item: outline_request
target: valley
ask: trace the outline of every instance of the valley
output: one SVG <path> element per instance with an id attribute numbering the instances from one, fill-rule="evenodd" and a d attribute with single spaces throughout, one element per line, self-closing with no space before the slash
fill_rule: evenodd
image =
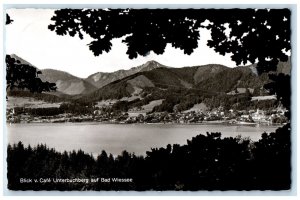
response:
<path id="1" fill-rule="evenodd" d="M 265 84 L 270 82 L 267 73 L 258 76 L 255 70 L 255 65 L 231 68 L 221 65 L 212 64 L 208 65 L 177 68 L 163 65 L 155 61 L 149 61 L 143 65 L 124 70 L 108 73 L 99 72 L 91 75 L 84 79 L 76 77 L 66 72 L 49 69 L 42 70 L 39 76 L 42 80 L 56 83 L 57 88 L 56 92 L 34 93 L 19 90 L 8 91 L 7 112 L 7 122 L 11 123 L 58 122 L 82 122 L 87 121 L 110 123 L 197 123 L 213 122 L 235 124 L 276 123 L 286 123 L 287 119 L 284 114 L 286 110 L 277 99 L 275 95 L 270 95 L 268 90 L 264 89 Z M 289 72 L 290 62 L 279 64 L 278 72 Z M 33 65 L 14 54 L 13 57 L 28 65 Z"/>

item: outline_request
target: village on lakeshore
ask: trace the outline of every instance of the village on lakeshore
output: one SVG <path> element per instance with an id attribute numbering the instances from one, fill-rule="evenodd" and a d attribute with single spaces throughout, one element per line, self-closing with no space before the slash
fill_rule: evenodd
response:
<path id="1" fill-rule="evenodd" d="M 180 124 L 203 123 L 215 123 L 238 124 L 282 124 L 287 123 L 287 119 L 285 116 L 286 109 L 282 107 L 278 107 L 271 110 L 264 110 L 258 109 L 254 110 L 233 110 L 235 109 L 226 110 L 222 107 L 211 109 L 207 109 L 203 103 L 201 103 L 188 110 L 181 112 L 177 112 L 175 109 L 173 113 L 165 112 L 152 112 L 147 106 L 137 109 L 129 109 L 128 112 L 112 111 L 114 112 L 105 111 L 99 107 L 95 106 L 91 113 L 78 114 L 70 113 L 66 112 L 61 114 L 49 114 L 49 110 L 59 108 L 41 108 L 43 111 L 48 109 L 48 113 L 43 115 L 39 113 L 34 115 L 27 113 L 25 107 L 7 108 L 7 123 L 54 123 L 77 122 L 97 122 L 122 124 L 141 123 L 163 123 Z"/>

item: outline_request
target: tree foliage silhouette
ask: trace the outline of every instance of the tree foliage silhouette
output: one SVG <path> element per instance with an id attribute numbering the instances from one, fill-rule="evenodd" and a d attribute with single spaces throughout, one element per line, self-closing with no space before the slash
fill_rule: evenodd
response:
<path id="1" fill-rule="evenodd" d="M 97 158 L 85 153 L 81 150 L 61 153 L 40 144 L 34 147 L 26 147 L 21 143 L 7 146 L 8 154 L 7 160 L 8 168 L 8 188 L 12 190 L 115 190 L 154 190 L 158 191 L 165 190 L 285 190 L 290 188 L 291 183 L 290 172 L 291 168 L 290 161 L 290 135 L 285 133 L 289 126 L 285 126 L 274 133 L 268 134 L 264 133 L 259 141 L 253 142 L 246 138 L 238 137 L 226 137 L 222 138 L 220 133 L 208 133 L 204 135 L 200 134 L 187 141 L 186 145 L 169 144 L 165 147 L 154 148 L 146 152 L 146 157 L 139 156 L 123 151 L 121 155 L 114 157 L 103 151 Z M 46 183 L 20 183 L 20 178 L 40 179 L 42 177 L 64 179 L 82 178 L 81 179 L 118 177 L 123 178 L 132 178 L 133 182 L 129 183 L 104 183 L 100 181 L 93 183 L 56 183 L 52 182 Z"/>
<path id="2" fill-rule="evenodd" d="M 232 53 L 231 59 L 238 64 L 250 62 L 258 64 L 258 70 L 260 73 L 272 70 L 276 70 L 276 66 L 279 61 L 287 61 L 288 57 L 283 51 L 288 51 L 291 49 L 290 40 L 290 10 L 286 9 L 108 9 L 104 10 L 96 9 L 62 9 L 56 11 L 52 19 L 55 23 L 48 26 L 50 30 L 54 31 L 59 35 L 64 35 L 68 34 L 73 37 L 77 34 L 82 40 L 85 34 L 89 35 L 93 39 L 89 44 L 90 50 L 97 56 L 104 52 L 110 52 L 112 44 L 111 40 L 115 38 L 126 37 L 122 40 L 128 47 L 127 53 L 130 59 L 135 58 L 139 55 L 145 56 L 151 51 L 157 54 L 164 54 L 165 46 L 169 43 L 174 47 L 183 50 L 185 54 L 191 54 L 194 49 L 198 47 L 198 41 L 201 37 L 199 28 L 205 28 L 211 31 L 211 40 L 206 44 L 222 55 L 226 53 Z M 205 24 L 206 19 L 210 22 Z M 232 31 L 228 33 L 227 29 Z"/>
<path id="3" fill-rule="evenodd" d="M 14 58 L 7 54 L 6 59 L 6 71 L 7 89 L 13 90 L 14 88 L 23 89 L 21 90 L 27 89 L 31 92 L 36 92 L 40 93 L 44 91 L 48 92 L 56 90 L 56 84 L 54 83 L 50 83 L 47 81 L 44 82 L 37 76 L 42 73 L 35 68 L 35 67 L 25 64 L 23 64 L 18 60 Z"/>
<path id="4" fill-rule="evenodd" d="M 6 16 L 6 25 L 11 24 L 13 21 L 7 13 Z"/>
<path id="5" fill-rule="evenodd" d="M 43 82 L 38 76 L 38 75 L 43 73 L 36 68 L 27 64 L 22 63 L 20 60 L 14 58 L 10 55 L 6 55 L 6 77 L 7 85 L 6 89 L 8 89 L 13 90 L 14 88 L 23 89 L 21 90 L 27 89 L 31 92 L 33 93 L 35 92 L 40 93 L 44 91 L 46 92 L 55 91 L 57 87 L 55 83 L 50 83 L 47 81 Z M 13 21 L 7 13 L 6 16 L 6 25 L 11 24 Z"/>

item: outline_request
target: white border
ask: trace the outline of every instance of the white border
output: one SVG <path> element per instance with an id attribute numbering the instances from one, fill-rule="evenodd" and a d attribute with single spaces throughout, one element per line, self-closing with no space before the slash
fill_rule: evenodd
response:
<path id="1" fill-rule="evenodd" d="M 29 4 L 35 4 L 44 5 L 40 7 L 50 7 L 54 4 L 60 5 L 69 4 L 99 4 L 113 5 L 117 7 L 121 4 L 133 4 L 138 3 L 142 5 L 135 5 L 141 8 L 143 4 L 147 4 L 147 7 L 160 7 L 163 5 L 174 7 L 185 7 L 186 4 L 199 4 L 196 6 L 203 7 L 208 5 L 199 5 L 200 4 L 209 3 L 210 7 L 217 8 L 242 7 L 242 8 L 251 7 L 256 3 L 255 7 L 262 7 L 266 6 L 277 7 L 286 7 L 293 6 L 297 13 L 293 12 L 297 16 L 293 16 L 293 20 L 299 20 L 297 11 L 299 7 L 297 0 L 275 1 L 277 0 L 269 1 L 264 0 L 240 1 L 235 0 L 226 2 L 219 0 L 215 1 L 193 0 L 176 1 L 168 0 L 135 1 L 122 0 L 107 0 L 101 1 L 91 0 L 83 1 L 75 0 L 69 1 L 63 0 L 42 1 L 34 0 L 29 1 L 15 0 L 3 0 L 1 9 L 3 14 L 0 16 L 0 20 L 3 24 L 5 16 L 3 10 L 4 4 L 23 4 L 23 7 L 28 6 L 33 7 Z M 220 198 L 224 199 L 241 198 L 238 196 L 243 196 L 243 198 L 259 198 L 270 199 L 283 198 L 282 194 L 275 192 L 259 194 L 260 192 L 253 194 L 250 192 L 237 192 L 240 194 L 230 194 L 227 192 L 204 192 L 204 194 L 199 194 L 203 192 L 152 192 L 146 192 L 142 193 L 136 192 L 82 192 L 77 192 L 70 194 L 66 194 L 70 192 L 57 192 L 57 194 L 53 192 L 32 192 L 32 194 L 25 194 L 28 192 L 13 192 L 13 195 L 73 195 L 72 198 L 83 198 L 73 196 L 74 195 L 105 195 L 109 196 L 118 195 L 126 195 L 125 199 L 130 198 L 129 195 L 156 195 L 161 196 L 170 195 L 174 197 L 184 195 L 201 195 L 201 199 L 205 195 L 213 195 L 213 197 L 204 197 L 207 198 Z M 299 54 L 297 50 L 297 37 L 299 33 L 297 33 L 297 25 L 295 21 L 292 25 L 292 42 L 293 40 L 292 49 L 292 96 L 292 126 L 293 136 L 297 134 L 297 126 L 299 119 L 297 116 L 299 107 L 296 104 L 298 97 L 297 87 L 299 86 L 296 78 L 299 74 L 299 70 L 296 70 L 297 64 L 297 58 Z M 1 98 L 2 106 L 0 106 L 0 112 L 5 113 L 5 91 L 3 87 L 1 87 Z M 293 137 L 293 160 L 298 153 L 296 144 L 299 144 L 299 137 Z M 3 46 L 1 46 L 2 52 L 1 56 L 2 60 L 2 69 L 0 70 L 0 74 L 3 79 L 2 82 L 5 83 L 4 68 L 4 51 Z M 283 195 L 292 195 L 294 196 L 284 197 L 290 199 L 296 199 L 299 186 L 293 189 L 292 193 L 287 193 L 283 192 Z M 0 151 L 0 160 L 6 165 L 5 156 L 5 145 Z M 5 192 L 5 195 L 11 195 L 10 192 L 2 191 L 6 184 L 0 180 L 0 189 L 1 193 Z M 2 133 L 4 130 L 4 115 L 0 115 L 0 122 L 2 126 Z M 0 174 L 3 174 L 3 180 L 7 179 L 4 173 L 6 166 L 1 166 Z M 293 173 L 293 180 L 299 180 L 299 174 Z M 3 29 L 1 31 L 1 35 L 2 45 L 4 40 Z M 294 166 L 299 166 L 299 158 L 296 163 L 293 163 Z M 271 196 L 265 196 L 259 197 L 255 195 L 273 195 Z M 0 137 L 1 144 L 3 144 L 3 137 Z M 240 195 L 231 197 L 228 195 Z M 38 198 L 29 196 L 26 198 Z M 54 198 L 50 196 L 44 198 Z M 254 195 L 256 196 L 249 197 L 249 195 Z M 286 5 L 288 4 L 296 4 L 294 5 Z M 18 8 L 18 5 L 13 6 Z M 165 5 L 167 4 L 173 4 L 171 5 Z M 220 4 L 218 5 L 212 5 L 214 4 Z"/>

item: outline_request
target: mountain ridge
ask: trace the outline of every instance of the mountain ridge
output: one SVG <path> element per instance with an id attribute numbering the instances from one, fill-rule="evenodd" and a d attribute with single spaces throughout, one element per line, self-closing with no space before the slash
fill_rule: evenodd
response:
<path id="1" fill-rule="evenodd" d="M 56 83 L 57 89 L 58 87 L 57 91 L 61 92 L 68 95 L 80 95 L 89 93 L 98 89 L 83 79 L 77 77 L 67 72 L 62 71 L 53 69 L 44 69 L 40 71 L 43 73 L 39 77 L 44 81 L 52 82 Z"/>
<path id="2" fill-rule="evenodd" d="M 131 69 L 125 70 L 123 69 L 112 72 L 97 72 L 89 76 L 85 79 L 87 81 L 98 88 L 100 88 L 112 82 L 142 71 L 149 71 L 157 68 L 164 67 L 168 67 L 166 66 L 161 64 L 156 61 L 152 60 L 151 60 L 142 65 L 130 68 Z"/>
<path id="3" fill-rule="evenodd" d="M 56 92 L 51 92 L 48 94 L 55 95 L 61 97 L 67 97 L 71 95 L 81 95 L 89 93 L 96 90 L 97 88 L 92 85 L 91 85 L 83 79 L 77 77 L 67 72 L 59 70 L 51 69 L 40 69 L 32 64 L 26 60 L 15 54 L 11 54 L 11 57 L 16 59 L 20 61 L 23 64 L 29 65 L 37 69 L 43 73 L 38 75 L 38 77 L 43 81 L 47 81 L 52 83 L 56 83 L 57 88 Z"/>
<path id="4" fill-rule="evenodd" d="M 241 66 L 230 68 L 226 66 L 217 64 L 209 64 L 207 65 L 203 65 L 188 67 L 177 68 L 163 67 L 153 69 L 149 71 L 141 71 L 126 77 L 122 79 L 116 80 L 100 88 L 84 97 L 83 98 L 97 101 L 105 99 L 119 99 L 125 97 L 142 94 L 146 90 L 150 88 L 154 88 L 162 90 L 183 90 L 191 90 L 191 89 L 208 93 L 219 93 L 226 94 L 238 89 L 239 88 L 250 88 L 252 92 L 255 91 L 259 93 L 263 91 L 263 86 L 270 81 L 267 73 L 258 75 L 255 69 L 255 65 Z M 278 66 L 279 69 L 277 73 L 285 71 L 288 74 L 290 67 L 290 62 L 280 62 Z"/>
<path id="5" fill-rule="evenodd" d="M 120 70 L 113 72 L 98 72 L 91 75 L 86 78 L 80 78 L 64 71 L 52 69 L 47 69 L 39 70 L 43 73 L 38 76 L 44 81 L 55 82 L 58 88 L 55 96 L 65 95 L 66 97 L 78 99 L 82 97 L 96 100 L 110 98 L 120 98 L 134 94 L 138 95 L 143 92 L 146 88 L 158 88 L 164 90 L 172 88 L 183 89 L 192 89 L 202 91 L 206 91 L 227 93 L 239 87 L 250 88 L 261 87 L 268 80 L 267 75 L 259 76 L 255 70 L 255 64 L 246 66 L 240 66 L 233 68 L 218 64 L 211 64 L 194 66 L 178 68 L 174 68 L 160 64 L 156 61 L 152 60 L 141 65 L 125 70 Z M 278 72 L 290 73 L 290 58 L 288 62 L 280 62 L 278 65 Z M 19 60 L 23 63 L 35 67 L 29 62 L 14 54 L 11 56 Z"/>

